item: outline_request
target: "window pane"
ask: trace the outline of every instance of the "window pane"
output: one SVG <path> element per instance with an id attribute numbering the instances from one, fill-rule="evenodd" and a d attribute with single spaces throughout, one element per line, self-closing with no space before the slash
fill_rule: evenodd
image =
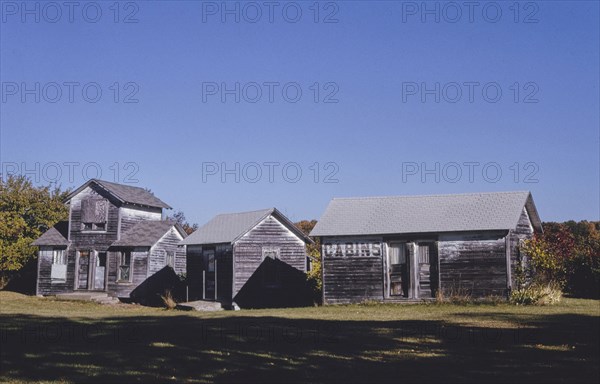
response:
<path id="1" fill-rule="evenodd" d="M 419 263 L 424 264 L 429 264 L 429 245 L 419 245 L 418 249 L 419 253 Z"/>
<path id="2" fill-rule="evenodd" d="M 389 247 L 390 257 L 390 264 L 395 265 L 401 264 L 405 264 L 406 262 L 406 254 L 405 256 L 406 251 L 405 244 L 396 244 Z"/>

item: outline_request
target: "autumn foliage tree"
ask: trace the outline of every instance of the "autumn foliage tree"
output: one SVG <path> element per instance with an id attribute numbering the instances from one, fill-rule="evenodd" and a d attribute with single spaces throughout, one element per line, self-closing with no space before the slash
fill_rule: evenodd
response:
<path id="1" fill-rule="evenodd" d="M 581 221 L 581 222 L 568 221 L 564 223 L 547 222 L 543 224 L 544 232 L 525 242 L 522 247 L 522 251 L 529 256 L 536 281 L 542 283 L 558 283 L 566 292 L 583 297 L 600 297 L 600 222 Z"/>
<path id="2" fill-rule="evenodd" d="M 59 221 L 68 219 L 68 211 L 63 202 L 64 198 L 68 195 L 68 191 L 61 191 L 60 187 L 34 186 L 29 179 L 23 176 L 8 175 L 4 178 L 0 178 L 0 263 L 1 285 L 5 282 L 10 274 L 20 270 L 29 262 L 36 258 L 36 248 L 30 244 L 43 233 Z"/>
<path id="3" fill-rule="evenodd" d="M 176 211 L 173 215 L 169 215 L 166 219 L 172 220 L 179 224 L 183 228 L 185 232 L 189 235 L 195 231 L 198 227 L 198 224 L 194 223 L 193 224 L 188 222 L 185 215 L 183 211 L 179 210 L 180 211 Z"/>

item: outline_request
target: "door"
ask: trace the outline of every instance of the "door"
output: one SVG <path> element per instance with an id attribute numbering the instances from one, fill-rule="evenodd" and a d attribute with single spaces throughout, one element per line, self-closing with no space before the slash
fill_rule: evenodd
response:
<path id="1" fill-rule="evenodd" d="M 203 250 L 203 261 L 204 265 L 203 276 L 203 299 L 212 300 L 216 300 L 216 266 L 215 253 L 214 249 Z"/>
<path id="2" fill-rule="evenodd" d="M 432 287 L 431 254 L 432 245 L 428 243 L 420 243 L 417 250 L 418 268 L 419 292 L 419 296 L 422 298 L 432 297 Z"/>
<path id="3" fill-rule="evenodd" d="M 94 276 L 93 280 L 94 282 L 94 290 L 104 290 L 105 288 L 106 269 L 107 261 L 107 252 L 99 252 L 96 256 L 94 272 L 93 274 Z"/>
<path id="4" fill-rule="evenodd" d="M 405 243 L 390 243 L 388 250 L 388 256 L 387 263 L 388 267 L 387 274 L 387 293 L 388 297 L 402 297 L 407 298 L 411 297 L 410 292 L 410 282 L 408 249 Z"/>
<path id="5" fill-rule="evenodd" d="M 89 289 L 90 267 L 90 251 L 83 250 L 78 252 L 78 264 L 77 285 L 77 289 Z"/>

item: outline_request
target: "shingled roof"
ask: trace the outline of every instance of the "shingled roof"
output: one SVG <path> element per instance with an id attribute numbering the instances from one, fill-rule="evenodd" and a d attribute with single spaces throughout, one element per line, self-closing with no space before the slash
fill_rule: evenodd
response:
<path id="1" fill-rule="evenodd" d="M 312 231 L 310 236 L 376 235 L 392 234 L 446 232 L 490 230 L 508 230 L 515 229 L 524 207 L 525 207 L 536 231 L 541 231 L 541 222 L 530 193 L 526 191 L 518 192 L 503 192 L 445 195 L 401 196 L 352 198 L 333 198 L 322 217 Z"/>
<path id="2" fill-rule="evenodd" d="M 66 246 L 69 244 L 68 237 L 68 221 L 61 221 L 56 224 L 45 232 L 37 239 L 31 244 L 34 246 L 43 246 L 47 245 L 58 246 Z"/>
<path id="3" fill-rule="evenodd" d="M 221 214 L 216 216 L 185 239 L 179 244 L 186 245 L 190 245 L 232 243 L 241 237 L 270 215 L 274 215 L 282 223 L 306 242 L 312 243 L 312 240 L 307 236 L 282 214 L 275 208 L 271 208 L 261 210 L 246 212 L 225 214 Z"/>
<path id="4" fill-rule="evenodd" d="M 67 197 L 66 201 L 68 201 L 74 196 L 93 183 L 106 191 L 119 201 L 126 203 L 150 207 L 155 207 L 171 209 L 171 207 L 156 197 L 150 192 L 143 188 L 115 183 L 97 179 L 91 179 L 74 191 Z"/>
<path id="5" fill-rule="evenodd" d="M 124 247 L 147 246 L 152 246 L 158 242 L 174 225 L 184 239 L 187 236 L 184 230 L 176 222 L 170 221 L 141 221 L 131 228 L 122 234 L 120 239 L 112 243 L 110 247 Z"/>

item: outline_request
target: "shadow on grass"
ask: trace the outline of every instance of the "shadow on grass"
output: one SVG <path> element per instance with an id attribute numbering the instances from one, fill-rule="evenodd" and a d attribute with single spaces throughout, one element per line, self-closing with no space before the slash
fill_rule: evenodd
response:
<path id="1" fill-rule="evenodd" d="M 459 326 L 441 321 L 340 321 L 239 316 L 216 319 L 206 319 L 183 315 L 174 316 L 120 317 L 78 321 L 65 319 L 23 315 L 1 315 L 1 377 L 9 381 L 60 380 L 80 382 L 159 382 L 178 381 L 259 382 L 505 382 L 599 382 L 598 317 L 579 315 L 560 315 L 544 316 L 515 328 L 490 328 Z M 519 318 L 505 319 L 519 325 Z"/>

